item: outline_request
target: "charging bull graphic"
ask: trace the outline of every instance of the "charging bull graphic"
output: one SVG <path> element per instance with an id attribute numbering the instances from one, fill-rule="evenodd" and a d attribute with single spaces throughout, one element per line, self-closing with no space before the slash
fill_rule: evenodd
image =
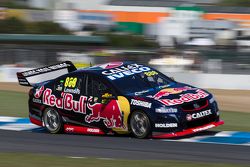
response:
<path id="1" fill-rule="evenodd" d="M 93 101 L 93 98 L 90 98 L 88 104 L 87 102 L 87 107 L 91 110 L 91 114 L 90 114 L 85 117 L 85 121 L 89 123 L 94 122 L 98 122 L 102 119 L 103 119 L 103 123 L 105 124 L 107 128 L 115 128 L 124 127 L 123 122 L 123 116 L 118 103 L 116 100 L 112 100 L 106 104 L 97 103 L 93 104 L 89 104 Z"/>

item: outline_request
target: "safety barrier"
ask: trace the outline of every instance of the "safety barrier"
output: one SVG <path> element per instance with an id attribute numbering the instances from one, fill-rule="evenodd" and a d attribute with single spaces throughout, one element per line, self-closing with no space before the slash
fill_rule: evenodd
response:
<path id="1" fill-rule="evenodd" d="M 198 87 L 202 88 L 217 89 L 222 89 L 241 90 L 250 90 L 250 75 L 246 75 L 226 74 L 215 74 L 195 73 L 165 73 L 168 77 L 173 77 L 176 81 L 185 83 Z M 22 71 L 29 70 L 28 68 L 7 67 L 6 67 L 2 67 L 1 69 L 0 67 L 0 82 L 17 82 L 16 76 L 16 72 Z"/>
<path id="2" fill-rule="evenodd" d="M 246 75 L 226 74 L 214 74 L 196 73 L 165 73 L 167 76 L 172 77 L 176 80 L 176 81 L 185 83 L 198 87 L 202 88 L 217 89 L 222 89 L 241 90 L 250 90 L 250 75 Z"/>

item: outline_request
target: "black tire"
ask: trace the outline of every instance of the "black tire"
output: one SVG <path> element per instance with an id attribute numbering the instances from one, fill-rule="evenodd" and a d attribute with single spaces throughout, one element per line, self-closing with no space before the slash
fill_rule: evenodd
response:
<path id="1" fill-rule="evenodd" d="M 130 118 L 130 128 L 133 135 L 137 138 L 147 138 L 151 133 L 151 126 L 150 121 L 147 115 L 143 112 L 139 111 L 134 111 L 136 112 L 133 112 Z"/>
<path id="2" fill-rule="evenodd" d="M 48 109 L 45 109 L 43 116 L 43 122 L 45 127 L 49 132 L 53 134 L 62 133 L 64 129 L 63 126 L 62 118 L 61 117 L 57 111 L 55 109 L 51 108 L 46 108 Z"/>

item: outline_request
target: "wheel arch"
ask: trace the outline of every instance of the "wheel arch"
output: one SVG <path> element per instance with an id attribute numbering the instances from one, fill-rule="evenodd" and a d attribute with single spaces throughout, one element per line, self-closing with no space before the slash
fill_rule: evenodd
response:
<path id="1" fill-rule="evenodd" d="M 131 111 L 128 117 L 128 128 L 130 133 L 131 131 L 130 123 L 132 114 L 137 111 L 142 112 L 146 114 L 150 122 L 151 128 L 153 124 L 153 123 L 152 119 L 149 113 L 147 112 L 151 112 L 147 110 L 143 110 L 143 108 L 135 108 L 132 110 Z"/>

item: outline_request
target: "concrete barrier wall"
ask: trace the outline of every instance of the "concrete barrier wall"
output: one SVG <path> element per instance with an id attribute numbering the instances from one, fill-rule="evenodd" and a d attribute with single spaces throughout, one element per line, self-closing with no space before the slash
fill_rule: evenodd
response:
<path id="1" fill-rule="evenodd" d="M 165 73 L 166 75 L 170 77 L 174 77 L 176 81 L 185 83 L 198 87 L 202 88 L 217 89 L 221 89 L 242 90 L 250 90 L 250 75 L 242 75 L 222 74 L 213 74 L 193 73 Z M 28 70 L 30 69 L 25 68 L 3 67 L 1 68 L 0 69 L 0 82 L 17 82 L 16 73 L 16 72 Z"/>
<path id="2" fill-rule="evenodd" d="M 0 82 L 18 82 L 16 74 L 18 72 L 29 70 L 32 68 L 25 68 L 9 67 L 3 67 L 1 68 L 0 69 Z"/>
<path id="3" fill-rule="evenodd" d="M 223 89 L 242 90 L 250 90 L 250 75 L 246 75 L 218 74 L 212 74 L 194 73 L 164 73 L 168 76 L 173 77 L 176 81 L 186 83 L 195 86 L 203 88 L 216 89 Z"/>

